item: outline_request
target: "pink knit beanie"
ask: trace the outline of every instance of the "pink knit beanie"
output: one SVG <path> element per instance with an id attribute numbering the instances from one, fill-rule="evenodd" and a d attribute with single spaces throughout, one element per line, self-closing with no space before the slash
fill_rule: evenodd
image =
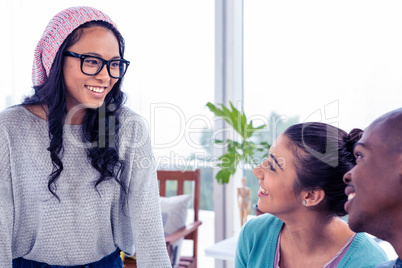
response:
<path id="1" fill-rule="evenodd" d="M 47 79 L 56 55 L 61 45 L 71 32 L 84 23 L 98 20 L 105 21 L 111 24 L 117 29 L 117 27 L 113 21 L 105 14 L 94 8 L 81 6 L 83 7 L 72 7 L 62 11 L 53 17 L 47 26 L 43 34 L 36 47 L 34 54 L 34 59 L 32 73 L 32 77 L 33 85 L 36 86 L 43 84 Z"/>

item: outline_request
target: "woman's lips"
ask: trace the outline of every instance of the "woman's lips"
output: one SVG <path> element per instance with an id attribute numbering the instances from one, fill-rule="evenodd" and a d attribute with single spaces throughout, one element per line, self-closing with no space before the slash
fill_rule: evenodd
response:
<path id="1" fill-rule="evenodd" d="M 98 93 L 103 93 L 105 91 L 106 87 L 89 86 L 88 86 L 89 85 L 85 86 L 85 87 L 91 91 Z"/>
<path id="2" fill-rule="evenodd" d="M 260 186 L 259 192 L 260 191 L 264 194 L 268 194 L 268 191 L 263 188 Z"/>
<path id="3" fill-rule="evenodd" d="M 260 197 L 269 195 L 268 194 L 268 191 L 263 188 L 260 186 L 258 193 L 259 198 Z"/>

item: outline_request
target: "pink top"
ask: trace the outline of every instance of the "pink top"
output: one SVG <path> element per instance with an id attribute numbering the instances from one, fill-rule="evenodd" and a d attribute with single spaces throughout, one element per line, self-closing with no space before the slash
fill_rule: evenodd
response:
<path id="1" fill-rule="evenodd" d="M 346 243 L 331 260 L 324 265 L 323 268 L 336 268 L 338 264 L 339 264 L 343 257 L 346 253 L 356 235 L 356 233 L 354 233 L 348 240 Z M 274 268 L 280 268 L 279 264 L 280 258 L 280 243 L 281 239 L 282 231 L 281 231 L 277 242 L 275 258 L 274 264 Z"/>

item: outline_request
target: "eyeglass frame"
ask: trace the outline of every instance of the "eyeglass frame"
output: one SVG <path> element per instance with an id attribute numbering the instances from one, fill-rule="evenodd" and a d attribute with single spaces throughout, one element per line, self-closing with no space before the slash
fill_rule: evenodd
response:
<path id="1" fill-rule="evenodd" d="M 125 74 L 130 64 L 130 61 L 123 59 L 118 59 L 106 60 L 102 58 L 97 56 L 80 54 L 66 50 L 63 54 L 64 56 L 68 56 L 81 59 L 80 60 L 80 68 L 82 73 L 86 75 L 93 76 L 98 75 L 105 65 L 106 65 L 109 76 L 113 78 L 118 79 L 122 78 Z M 84 60 L 89 57 L 94 58 L 96 58 L 102 61 L 102 65 L 96 73 L 92 74 L 85 73 L 83 70 L 83 66 Z M 112 61 L 121 61 L 125 63 L 127 65 L 124 72 L 120 77 L 116 77 L 112 75 L 111 76 L 110 67 L 110 62 L 114 62 Z"/>

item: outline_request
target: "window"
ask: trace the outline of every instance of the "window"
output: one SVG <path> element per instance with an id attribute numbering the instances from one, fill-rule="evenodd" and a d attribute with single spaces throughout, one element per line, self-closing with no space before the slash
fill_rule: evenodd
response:
<path id="1" fill-rule="evenodd" d="M 379 2 L 375 1 L 338 1 L 334 2 L 322 1 L 272 1 L 254 0 L 244 2 L 244 95 L 245 111 L 250 115 L 264 115 L 267 119 L 272 112 L 288 117 L 298 117 L 299 121 L 320 121 L 335 124 L 347 131 L 355 127 L 364 128 L 376 118 L 384 113 L 401 106 L 400 97 L 402 82 L 402 34 L 402 19 L 400 15 L 402 4 L 398 1 Z"/>

